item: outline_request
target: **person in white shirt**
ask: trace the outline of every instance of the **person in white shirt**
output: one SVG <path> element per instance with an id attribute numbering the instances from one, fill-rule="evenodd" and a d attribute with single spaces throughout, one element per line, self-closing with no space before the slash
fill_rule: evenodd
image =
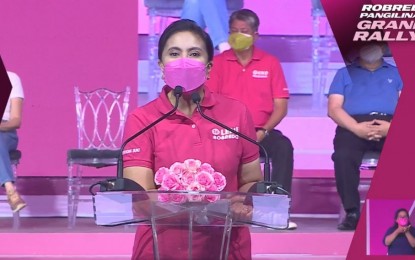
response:
<path id="1" fill-rule="evenodd" d="M 0 126 L 0 185 L 5 188 L 9 204 L 13 212 L 17 212 L 24 208 L 26 204 L 17 191 L 14 184 L 14 178 L 9 155 L 9 151 L 16 149 L 18 142 L 17 129 L 20 128 L 21 123 L 24 94 L 20 78 L 17 74 L 8 71 L 7 73 L 12 85 L 12 89 L 2 119 Z"/>

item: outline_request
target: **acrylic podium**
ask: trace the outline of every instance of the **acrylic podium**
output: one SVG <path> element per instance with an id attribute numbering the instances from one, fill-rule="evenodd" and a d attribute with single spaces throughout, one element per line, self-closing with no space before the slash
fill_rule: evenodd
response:
<path id="1" fill-rule="evenodd" d="M 167 259 L 176 252 L 183 252 L 188 259 L 197 259 L 198 246 L 209 247 L 209 253 L 213 259 L 227 259 L 229 251 L 230 236 L 233 228 L 252 225 L 276 229 L 284 229 L 288 227 L 290 200 L 288 195 L 275 194 L 215 192 L 155 191 L 125 191 L 121 192 L 98 192 L 93 196 L 95 221 L 97 225 L 108 226 L 115 226 L 129 224 L 147 225 L 148 229 L 152 236 L 154 259 Z M 167 231 L 174 235 L 165 236 Z"/>

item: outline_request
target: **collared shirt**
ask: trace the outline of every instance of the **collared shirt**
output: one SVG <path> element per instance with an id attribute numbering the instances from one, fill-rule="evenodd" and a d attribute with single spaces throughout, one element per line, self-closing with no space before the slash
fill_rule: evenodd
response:
<path id="1" fill-rule="evenodd" d="M 182 162 L 187 159 L 197 159 L 204 163 L 209 163 L 217 171 L 222 173 L 226 178 L 227 183 L 223 191 L 238 191 L 238 174 L 241 165 L 253 161 L 259 157 L 259 150 L 257 146 L 206 120 L 196 110 L 190 118 L 177 110 L 175 113 L 129 143 L 124 150 L 124 167 L 139 166 L 151 168 L 154 172 L 161 167 L 169 167 L 176 162 Z M 238 101 L 205 91 L 201 106 L 206 115 L 254 139 L 256 135 L 251 117 L 245 105 Z M 156 120 L 173 108 L 167 96 L 169 89 L 165 87 L 157 99 L 142 107 L 138 108 L 129 115 L 125 127 L 124 140 Z M 157 229 L 158 233 L 159 247 L 162 257 L 172 259 L 185 259 L 187 250 L 176 250 L 187 244 L 189 232 L 184 228 L 173 226 L 166 228 L 162 226 Z M 211 250 L 218 250 L 223 232 L 222 228 L 203 226 L 195 226 L 192 233 L 193 253 L 194 259 L 202 259 L 211 255 Z M 251 259 L 251 247 L 249 229 L 245 228 L 233 228 L 230 244 L 229 260 L 246 259 Z M 151 226 L 139 226 L 137 230 L 132 259 L 154 259 Z"/>
<path id="2" fill-rule="evenodd" d="M 398 101 L 400 91 L 402 90 L 403 84 L 397 68 L 396 67 L 385 62 L 373 72 L 363 67 L 357 62 L 356 62 L 348 66 L 337 71 L 330 88 L 329 94 L 339 94 L 344 96 L 343 108 L 349 115 L 368 114 L 375 112 L 383 113 L 393 115 Z"/>
<path id="3" fill-rule="evenodd" d="M 150 168 L 155 172 L 162 167 L 169 167 L 176 162 L 182 162 L 187 159 L 196 159 L 202 162 L 211 164 L 214 169 L 222 173 L 227 178 L 227 184 L 224 191 L 238 191 L 238 172 L 241 165 L 253 161 L 259 157 L 259 150 L 257 146 L 212 123 L 203 118 L 196 110 L 190 118 L 179 111 L 175 113 L 126 145 L 124 152 L 124 167 L 138 166 Z M 205 114 L 230 127 L 235 130 L 245 134 L 255 140 L 256 136 L 251 118 L 245 106 L 240 102 L 205 91 L 205 95 L 202 101 L 201 106 Z M 168 88 L 164 87 L 160 97 L 146 105 L 133 111 L 128 117 L 125 128 L 124 139 L 128 138 L 166 113 L 173 108 L 167 96 Z"/>
<path id="4" fill-rule="evenodd" d="M 213 64 L 209 79 L 206 84 L 213 92 L 225 95 L 241 101 L 246 104 L 254 120 L 255 127 L 263 127 L 269 119 L 274 109 L 274 99 L 279 98 L 289 98 L 289 92 L 280 62 L 277 58 L 255 47 L 254 46 L 252 60 L 245 66 L 240 64 L 233 50 L 226 51 L 214 57 Z"/>

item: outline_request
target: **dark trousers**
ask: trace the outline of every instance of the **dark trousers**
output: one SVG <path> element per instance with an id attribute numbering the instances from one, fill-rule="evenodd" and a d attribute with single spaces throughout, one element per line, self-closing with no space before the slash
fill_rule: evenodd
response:
<path id="1" fill-rule="evenodd" d="M 344 128 L 337 126 L 336 131 L 333 143 L 334 143 L 334 152 L 331 159 L 334 161 L 334 167 L 337 190 L 344 208 L 347 213 L 360 212 L 360 197 L 358 189 L 360 178 L 360 166 L 365 152 L 370 151 L 381 151 L 385 142 L 385 138 L 383 138 L 379 141 L 369 141 L 361 138 Z M 379 119 L 389 121 L 393 118 L 391 116 L 371 115 L 357 115 L 352 117 L 359 122 L 370 121 L 374 119 Z"/>
<path id="2" fill-rule="evenodd" d="M 259 144 L 263 145 L 268 154 L 268 155 L 272 162 L 271 180 L 276 182 L 281 185 L 287 191 L 291 193 L 291 188 L 293 172 L 293 147 L 291 141 L 278 130 L 272 130 Z M 264 156 L 263 152 L 260 150 L 261 156 Z"/>

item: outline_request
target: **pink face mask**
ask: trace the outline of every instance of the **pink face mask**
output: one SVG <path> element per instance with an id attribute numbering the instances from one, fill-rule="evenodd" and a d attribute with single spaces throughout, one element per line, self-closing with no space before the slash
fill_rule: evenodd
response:
<path id="1" fill-rule="evenodd" d="M 186 58 L 181 58 L 176 60 L 169 62 L 164 65 L 164 81 L 169 87 L 174 88 L 177 86 L 182 86 L 184 92 L 189 92 L 194 90 L 200 87 L 206 80 L 206 65 L 202 62 L 194 59 Z"/>
<path id="2" fill-rule="evenodd" d="M 398 224 L 401 226 L 407 226 L 408 224 L 408 218 L 404 217 L 402 218 L 398 218 Z"/>

